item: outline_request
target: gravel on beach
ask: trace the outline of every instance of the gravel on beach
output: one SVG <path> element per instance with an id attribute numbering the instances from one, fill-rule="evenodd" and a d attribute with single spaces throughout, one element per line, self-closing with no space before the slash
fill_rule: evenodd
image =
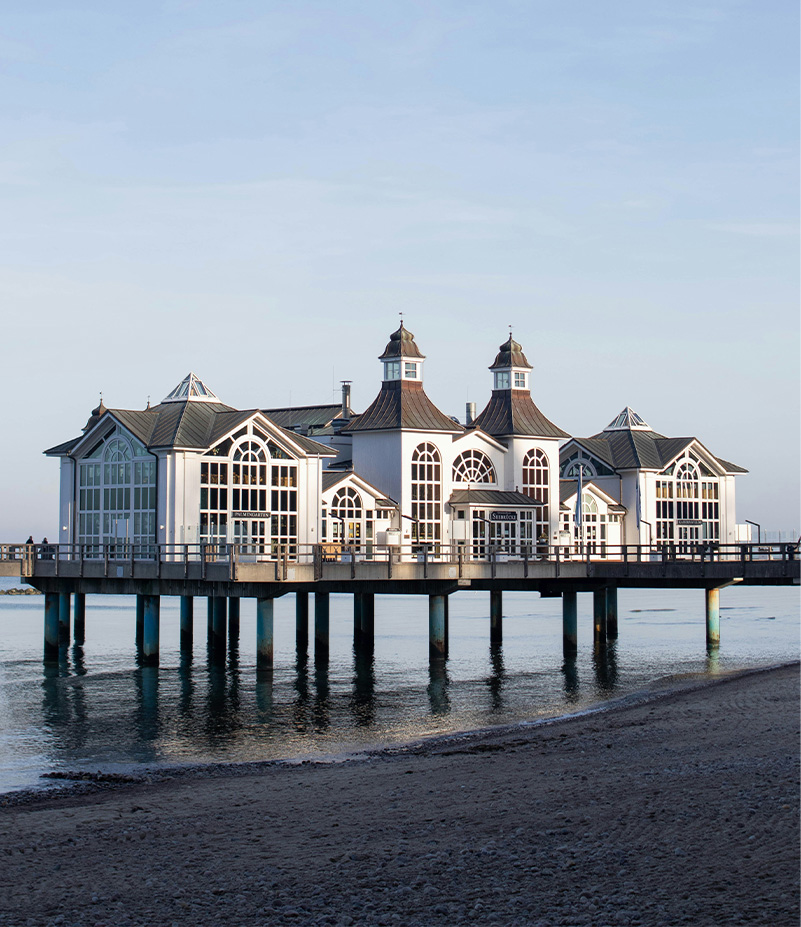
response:
<path id="1" fill-rule="evenodd" d="M 784 927 L 799 923 L 799 666 L 795 664 L 763 671 L 749 671 L 713 681 L 668 687 L 617 708 L 542 725 L 510 727 L 362 755 L 346 762 L 253 765 L 152 773 L 147 778 L 102 776 L 55 795 L 23 796 L 0 805 L 0 925 L 82 927 L 288 925 L 502 925 L 506 927 L 588 927 L 761 924 Z"/>

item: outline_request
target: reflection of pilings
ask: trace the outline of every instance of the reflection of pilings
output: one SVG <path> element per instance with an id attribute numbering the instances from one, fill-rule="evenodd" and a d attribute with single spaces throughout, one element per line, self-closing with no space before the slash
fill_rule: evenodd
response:
<path id="1" fill-rule="evenodd" d="M 326 651 L 325 657 L 318 658 L 315 653 L 315 667 L 314 672 L 316 695 L 313 705 L 313 714 L 314 722 L 316 730 L 326 730 L 330 724 L 330 697 L 328 667 L 328 656 Z"/>
<path id="2" fill-rule="evenodd" d="M 59 596 L 59 644 L 68 644 L 70 639 L 70 593 L 61 593 Z"/>
<path id="3" fill-rule="evenodd" d="M 375 717 L 375 688 L 374 655 L 371 639 L 364 639 L 360 646 L 354 647 L 354 664 L 353 693 L 351 701 L 352 711 L 357 724 L 361 726 L 372 724 Z"/>
<path id="4" fill-rule="evenodd" d="M 501 590 L 494 590 L 490 592 L 490 638 L 491 642 L 500 643 L 502 639 L 503 594 Z"/>
<path id="5" fill-rule="evenodd" d="M 137 679 L 139 691 L 138 736 L 142 742 L 148 742 L 156 739 L 159 732 L 158 697 L 158 669 L 154 666 L 142 666 L 137 674 Z"/>
<path id="6" fill-rule="evenodd" d="M 607 594 L 606 587 L 593 589 L 593 627 L 594 631 L 593 636 L 595 648 L 606 646 L 607 636 Z"/>
<path id="7" fill-rule="evenodd" d="M 502 645 L 498 642 L 490 644 L 490 656 L 491 674 L 487 682 L 491 696 L 491 706 L 493 711 L 499 711 L 503 706 L 502 693 L 505 680 L 505 670 Z"/>
<path id="8" fill-rule="evenodd" d="M 135 637 L 135 643 L 137 650 L 141 650 L 144 632 L 144 606 L 145 596 L 137 593 L 136 598 Z"/>
<path id="9" fill-rule="evenodd" d="M 257 706 L 260 712 L 264 715 L 272 716 L 273 710 L 273 688 L 274 676 L 272 666 L 268 667 L 261 667 L 257 670 L 255 687 L 256 701 Z M 270 719 L 262 717 L 262 722 Z"/>
<path id="10" fill-rule="evenodd" d="M 295 597 L 296 629 L 296 649 L 305 651 L 308 647 L 309 627 L 309 596 L 308 592 L 296 592 Z"/>
<path id="11" fill-rule="evenodd" d="M 429 595 L 429 655 L 430 659 L 444 658 L 446 654 L 445 629 L 445 595 Z"/>
<path id="12" fill-rule="evenodd" d="M 597 685 L 604 691 L 611 691 L 615 688 L 617 681 L 616 646 L 613 641 L 606 645 L 599 645 L 594 648 L 593 661 Z"/>
<path id="13" fill-rule="evenodd" d="M 74 593 L 74 600 L 73 612 L 74 624 L 74 642 L 82 645 L 85 641 L 85 593 Z"/>
<path id="14" fill-rule="evenodd" d="M 257 598 L 257 666 L 261 668 L 271 667 L 273 663 L 274 643 L 274 600 L 270 598 Z"/>
<path id="15" fill-rule="evenodd" d="M 575 656 L 577 653 L 577 594 L 575 590 L 565 590 L 562 594 L 563 626 L 563 654 L 566 658 Z"/>
<path id="16" fill-rule="evenodd" d="M 315 661 L 322 659 L 327 660 L 329 653 L 329 628 L 330 614 L 329 593 L 315 592 L 314 610 L 315 614 Z"/>
<path id="17" fill-rule="evenodd" d="M 429 664 L 429 684 L 427 688 L 431 712 L 436 715 L 447 714 L 450 710 L 450 702 L 448 690 L 449 684 L 449 679 L 447 671 L 447 663 L 442 660 L 432 660 Z"/>
<path id="18" fill-rule="evenodd" d="M 160 613 L 160 597 L 156 595 L 146 595 L 144 605 L 144 628 L 142 650 L 142 665 L 157 666 L 159 662 L 159 635 Z"/>
<path id="19" fill-rule="evenodd" d="M 193 646 L 193 606 L 194 600 L 192 596 L 180 596 L 180 648 L 181 652 L 191 651 Z"/>
<path id="20" fill-rule="evenodd" d="M 228 600 L 228 633 L 230 642 L 238 641 L 240 632 L 240 597 L 230 597 Z"/>
<path id="21" fill-rule="evenodd" d="M 618 639 L 618 598 L 617 593 L 618 591 L 616 586 L 608 586 L 606 591 L 607 607 L 607 639 L 614 640 Z"/>
<path id="22" fill-rule="evenodd" d="M 579 691 L 579 681 L 577 665 L 575 657 L 566 655 L 561 669 L 564 679 L 564 685 L 565 693 L 571 701 L 578 697 Z"/>
<path id="23" fill-rule="evenodd" d="M 720 643 L 720 628 L 719 605 L 719 598 L 720 592 L 719 588 L 706 589 L 706 644 L 708 649 L 713 649 L 719 647 Z"/>
<path id="24" fill-rule="evenodd" d="M 44 657 L 45 661 L 57 659 L 59 650 L 59 595 L 54 593 L 46 593 L 44 607 Z"/>

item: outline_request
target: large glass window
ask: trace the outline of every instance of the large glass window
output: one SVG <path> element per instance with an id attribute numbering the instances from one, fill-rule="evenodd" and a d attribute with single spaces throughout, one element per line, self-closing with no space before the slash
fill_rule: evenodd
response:
<path id="1" fill-rule="evenodd" d="M 453 469 L 453 481 L 471 483 L 493 483 L 497 482 L 495 470 L 489 457 L 481 451 L 475 450 L 467 450 L 458 456 L 454 462 Z"/>
<path id="2" fill-rule="evenodd" d="M 507 371 L 496 371 L 494 377 L 494 388 L 497 390 L 510 389 L 510 373 Z"/>
<path id="3" fill-rule="evenodd" d="M 550 511 L 550 472 L 548 458 L 544 451 L 538 447 L 526 452 L 523 462 L 523 493 L 531 498 L 538 500 L 541 504 L 535 511 L 535 540 L 547 542 L 549 537 Z"/>
<path id="4" fill-rule="evenodd" d="M 121 556 L 130 556 L 130 544 L 135 545 L 136 556 L 149 553 L 156 541 L 156 460 L 141 443 L 117 429 L 78 464 L 78 542 L 87 547 L 86 554 L 99 553 L 101 544 L 114 545 L 114 551 Z"/>
<path id="5" fill-rule="evenodd" d="M 413 520 L 412 535 L 415 550 L 422 550 L 423 545 L 427 545 L 434 554 L 439 556 L 439 545 L 441 541 L 441 513 L 442 509 L 441 494 L 441 457 L 436 447 L 430 443 L 423 443 L 413 451 L 411 469 L 411 516 Z"/>

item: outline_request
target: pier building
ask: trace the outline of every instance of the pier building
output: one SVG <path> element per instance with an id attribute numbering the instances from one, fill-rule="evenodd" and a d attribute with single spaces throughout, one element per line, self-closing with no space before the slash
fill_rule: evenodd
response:
<path id="1" fill-rule="evenodd" d="M 82 545 L 87 556 L 109 544 L 145 549 L 156 544 L 239 544 L 248 556 L 295 556 L 299 545 L 326 544 L 328 554 L 350 547 L 354 555 L 370 559 L 375 545 L 400 545 L 411 556 L 438 556 L 445 547 L 471 559 L 483 559 L 490 549 L 507 556 L 545 554 L 556 545 L 601 559 L 620 544 L 736 542 L 734 477 L 746 470 L 712 454 L 696 437 L 667 438 L 627 407 L 601 432 L 588 438 L 573 437 L 546 417 L 532 399 L 532 368 L 521 346 L 510 334 L 489 365 L 491 394 L 479 415 L 469 403 L 464 424 L 437 408 L 424 388 L 424 356 L 412 333 L 401 324 L 379 356 L 383 374 L 377 396 L 360 415 L 350 408 L 350 382 L 343 383 L 342 402 L 300 407 L 233 409 L 191 372 L 157 405 L 139 411 L 96 407 L 79 436 L 44 452 L 61 460 L 60 543 Z M 579 471 L 582 479 L 582 505 L 577 504 Z"/>

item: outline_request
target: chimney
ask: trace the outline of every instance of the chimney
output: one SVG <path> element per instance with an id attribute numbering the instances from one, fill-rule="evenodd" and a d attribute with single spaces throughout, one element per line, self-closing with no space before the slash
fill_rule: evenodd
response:
<path id="1" fill-rule="evenodd" d="M 467 402 L 466 405 L 465 420 L 465 424 L 468 426 L 472 424 L 475 418 L 476 410 L 476 406 L 475 402 Z"/>
<path id="2" fill-rule="evenodd" d="M 343 380 L 341 383 L 341 389 L 342 417 L 347 420 L 350 416 L 351 382 L 352 381 Z"/>

